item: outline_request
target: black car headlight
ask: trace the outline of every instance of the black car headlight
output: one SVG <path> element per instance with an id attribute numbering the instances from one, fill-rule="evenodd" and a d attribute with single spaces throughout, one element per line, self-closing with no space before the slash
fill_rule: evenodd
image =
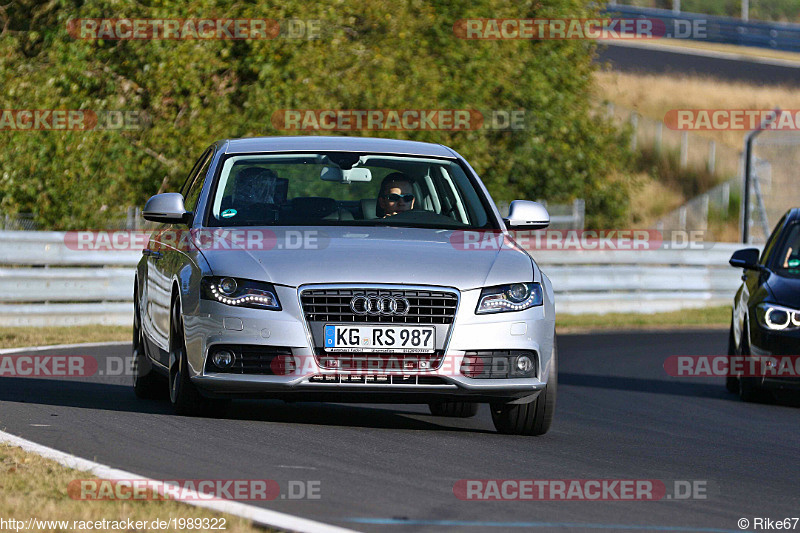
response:
<path id="1" fill-rule="evenodd" d="M 484 288 L 481 293 L 476 311 L 476 314 L 483 314 L 525 310 L 533 307 L 542 305 L 543 301 L 543 296 L 541 284 L 537 283 L 515 283 L 504 285 Z"/>
<path id="2" fill-rule="evenodd" d="M 228 277 L 203 277 L 201 283 L 201 292 L 202 298 L 237 307 L 244 307 L 274 310 L 282 310 L 274 287 L 271 283 Z"/>
<path id="3" fill-rule="evenodd" d="M 771 303 L 760 303 L 756 309 L 756 314 L 759 324 L 766 329 L 774 331 L 791 331 L 800 329 L 800 311 Z"/>

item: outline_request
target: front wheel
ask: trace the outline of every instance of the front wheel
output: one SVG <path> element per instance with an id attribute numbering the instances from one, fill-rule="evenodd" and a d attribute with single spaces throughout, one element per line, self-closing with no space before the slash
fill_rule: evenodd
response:
<path id="1" fill-rule="evenodd" d="M 183 323 L 179 304 L 177 300 L 172 307 L 170 331 L 169 382 L 170 401 L 176 414 L 187 416 L 197 416 L 203 414 L 205 406 L 205 400 L 190 381 L 185 342 L 183 334 Z"/>
<path id="2" fill-rule="evenodd" d="M 729 333 L 728 347 L 729 365 L 728 364 L 729 372 L 732 367 L 731 362 L 731 357 L 738 355 L 735 342 L 733 327 L 733 319 L 732 321 Z M 739 380 L 736 376 L 730 375 L 726 377 L 726 388 L 729 392 L 734 394 L 739 392 Z"/>
<path id="3" fill-rule="evenodd" d="M 497 431 L 502 434 L 537 436 L 547 433 L 552 423 L 555 408 L 557 392 L 557 348 L 555 338 L 550 366 L 548 381 L 546 386 L 534 401 L 526 404 L 491 404 L 492 419 Z"/>
<path id="4" fill-rule="evenodd" d="M 759 386 L 759 378 L 740 376 L 737 380 L 737 391 L 741 399 L 746 402 L 767 402 L 770 398 L 769 394 Z M 742 356 L 750 355 L 749 341 L 745 338 L 745 331 L 743 329 L 741 343 L 740 342 Z"/>

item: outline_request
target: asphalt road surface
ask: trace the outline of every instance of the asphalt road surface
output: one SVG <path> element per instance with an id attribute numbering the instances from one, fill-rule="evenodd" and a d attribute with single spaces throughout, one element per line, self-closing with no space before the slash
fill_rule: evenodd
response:
<path id="1" fill-rule="evenodd" d="M 793 85 L 800 85 L 800 66 L 792 66 L 745 61 L 716 57 L 707 57 L 674 51 L 658 50 L 652 48 L 608 45 L 600 47 L 597 61 L 602 63 L 609 62 L 613 70 L 637 73 L 701 75 L 731 81 L 742 81 L 755 84 L 770 85 L 786 84 Z"/>
<path id="2" fill-rule="evenodd" d="M 721 354 L 726 346 L 726 331 L 560 335 L 560 376 L 558 404 L 553 429 L 541 438 L 496 435 L 486 406 L 471 420 L 432 417 L 424 406 L 359 405 L 234 401 L 226 418 L 184 418 L 172 415 L 166 402 L 136 400 L 126 377 L 97 376 L 89 380 L 0 378 L 0 429 L 57 449 L 156 479 L 275 479 L 285 493 L 290 482 L 319 482 L 319 500 L 276 500 L 256 505 L 362 531 L 497 531 L 522 529 L 580 531 L 738 531 L 738 519 L 797 517 L 800 512 L 798 473 L 800 469 L 800 409 L 790 401 L 770 404 L 747 404 L 726 392 L 720 379 L 668 377 L 662 366 L 669 355 Z M 460 479 L 651 479 L 664 481 L 668 493 L 673 493 L 676 481 L 700 482 L 705 498 L 650 501 L 462 501 L 454 496 L 453 485 Z M 62 350 L 58 353 L 91 355 L 99 359 L 100 368 L 128 352 L 126 345 L 78 350 Z"/>

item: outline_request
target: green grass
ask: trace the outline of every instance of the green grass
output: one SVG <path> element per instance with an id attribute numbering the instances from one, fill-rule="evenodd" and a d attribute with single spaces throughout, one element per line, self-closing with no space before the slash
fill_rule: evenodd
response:
<path id="1" fill-rule="evenodd" d="M 0 327 L 0 348 L 10 348 L 45 345 L 83 343 L 90 342 L 123 341 L 130 341 L 132 337 L 132 331 L 131 326 L 77 326 L 73 327 Z"/>
<path id="2" fill-rule="evenodd" d="M 56 462 L 7 444 L 0 444 L 0 486 L 4 492 L 0 502 L 0 517 L 6 519 L 27 520 L 32 517 L 42 520 L 68 521 L 68 527 L 64 528 L 54 524 L 42 531 L 75 531 L 83 528 L 72 529 L 75 521 L 94 522 L 99 520 L 145 522 L 149 525 L 140 531 L 182 532 L 188 530 L 172 528 L 158 530 L 149 526 L 154 519 L 167 520 L 171 518 L 200 519 L 225 519 L 225 528 L 219 533 L 262 533 L 275 530 L 258 527 L 249 520 L 234 516 L 223 514 L 173 501 L 116 500 L 90 501 L 70 498 L 67 487 L 75 480 L 96 479 L 93 475 L 64 467 Z"/>
<path id="3" fill-rule="evenodd" d="M 586 331 L 607 330 L 655 329 L 670 328 L 715 328 L 726 327 L 730 324 L 731 310 L 730 306 L 722 306 L 699 309 L 687 309 L 678 311 L 649 314 L 630 313 L 586 314 L 579 315 L 557 314 L 556 321 L 557 330 L 561 333 L 570 333 Z"/>

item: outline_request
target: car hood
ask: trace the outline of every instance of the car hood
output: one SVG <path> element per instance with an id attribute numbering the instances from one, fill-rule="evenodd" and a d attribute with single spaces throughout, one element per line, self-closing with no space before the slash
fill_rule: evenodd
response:
<path id="1" fill-rule="evenodd" d="M 201 246 L 201 252 L 207 260 L 214 275 L 260 280 L 293 287 L 306 284 L 329 283 L 387 283 L 448 286 L 463 290 L 514 282 L 540 281 L 539 270 L 528 254 L 505 244 L 498 238 L 499 244 L 476 250 L 465 250 L 457 231 L 393 227 L 310 227 L 271 228 L 237 228 L 213 229 L 218 234 L 212 246 Z M 247 240 L 241 233 L 264 232 L 264 249 L 244 244 Z"/>
<path id="2" fill-rule="evenodd" d="M 781 276 L 771 273 L 766 284 L 771 294 L 772 299 L 775 303 L 796 309 L 800 308 L 800 279 Z"/>

